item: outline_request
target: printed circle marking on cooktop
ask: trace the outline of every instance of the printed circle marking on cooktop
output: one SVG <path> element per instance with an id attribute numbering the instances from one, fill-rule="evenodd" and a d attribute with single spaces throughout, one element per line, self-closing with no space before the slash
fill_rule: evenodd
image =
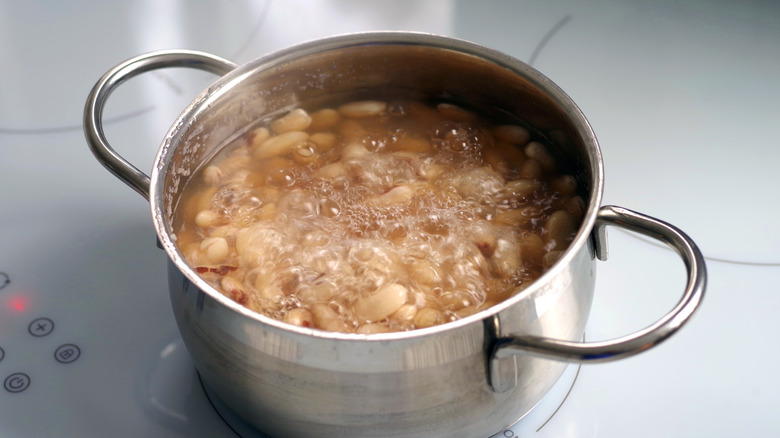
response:
<path id="1" fill-rule="evenodd" d="M 23 373 L 15 373 L 8 376 L 4 381 L 4 388 L 9 392 L 14 393 L 18 393 L 23 391 L 28 388 L 30 384 L 30 380 L 29 376 Z"/>
<path id="2" fill-rule="evenodd" d="M 4 288 L 10 283 L 10 279 L 9 275 L 4 272 L 0 272 L 0 290 Z"/>
<path id="3" fill-rule="evenodd" d="M 52 320 L 48 318 L 39 318 L 32 321 L 28 327 L 28 330 L 30 334 L 36 337 L 43 337 L 49 335 L 54 329 L 54 324 Z"/>
<path id="4" fill-rule="evenodd" d="M 79 347 L 73 344 L 64 344 L 56 349 L 54 356 L 55 360 L 60 363 L 66 364 L 71 363 L 77 360 L 80 356 L 81 352 Z"/>
<path id="5" fill-rule="evenodd" d="M 5 354 L 3 349 L 2 348 L 1 346 L 0 349 L 0 363 L 3 359 Z"/>

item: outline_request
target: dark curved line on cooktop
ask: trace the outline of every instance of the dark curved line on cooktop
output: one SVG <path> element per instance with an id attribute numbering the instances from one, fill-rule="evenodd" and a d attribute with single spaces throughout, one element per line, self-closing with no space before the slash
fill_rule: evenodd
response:
<path id="1" fill-rule="evenodd" d="M 529 59 L 528 64 L 533 65 L 541 52 L 547 44 L 560 30 L 564 26 L 571 20 L 571 15 L 566 15 L 560 20 L 545 34 L 537 45 Z M 780 267 L 780 262 L 754 262 L 732 259 L 714 257 L 704 255 L 705 260 L 713 262 L 737 265 L 757 267 Z M 671 249 L 664 245 L 658 243 L 654 241 L 623 230 L 619 230 L 634 238 L 653 245 L 660 248 Z"/>
<path id="2" fill-rule="evenodd" d="M 208 402 L 214 411 L 227 427 L 237 435 L 235 436 L 241 437 L 241 434 L 235 429 L 233 427 L 221 413 L 212 400 L 209 395 L 209 393 L 206 389 L 200 373 L 196 369 L 196 374 L 201 387 L 206 398 Z"/>
<path id="3" fill-rule="evenodd" d="M 582 364 L 578 364 L 576 373 L 572 382 L 572 383 L 563 399 L 550 416 L 545 422 L 536 429 L 536 432 L 538 432 L 547 425 L 558 412 L 569 397 L 578 379 L 580 372 L 582 368 Z"/>
<path id="4" fill-rule="evenodd" d="M 0 127 L 0 135 L 42 135 L 67 133 L 81 131 L 84 127 L 80 124 L 69 125 L 56 127 L 26 128 L 8 128 Z M 268 17 L 272 0 L 267 0 L 264 5 L 259 17 L 243 44 L 234 52 L 234 58 L 236 58 L 249 47 L 256 36 L 265 23 Z M 104 125 L 123 121 L 134 118 L 149 112 L 156 108 L 152 106 L 122 115 L 104 120 Z"/>
<path id="5" fill-rule="evenodd" d="M 233 59 L 237 59 L 251 46 L 252 42 L 259 32 L 264 25 L 269 13 L 272 0 L 266 0 L 261 11 L 258 19 L 256 23 L 251 30 L 248 35 L 244 42 L 232 55 Z"/>
<path id="6" fill-rule="evenodd" d="M 529 65 L 533 65 L 536 60 L 541 52 L 547 44 L 563 26 L 569 22 L 572 16 L 567 14 L 552 27 L 542 38 L 535 48 L 530 57 L 528 63 Z"/>
<path id="7" fill-rule="evenodd" d="M 705 260 L 714 262 L 744 266 L 761 267 L 780 267 L 780 262 L 754 262 L 708 256 L 704 255 Z M 672 251 L 671 248 L 649 238 L 624 230 L 618 228 L 617 230 L 633 238 L 656 247 Z"/>
<path id="8" fill-rule="evenodd" d="M 80 124 L 76 125 L 72 125 L 57 127 L 29 128 L 16 129 L 14 128 L 4 128 L 0 127 L 0 134 L 13 135 L 29 135 L 52 134 L 56 134 L 80 131 L 83 129 L 83 125 Z M 104 125 L 120 122 L 137 117 L 152 111 L 157 107 L 154 106 L 150 106 L 118 116 L 104 119 Z"/>

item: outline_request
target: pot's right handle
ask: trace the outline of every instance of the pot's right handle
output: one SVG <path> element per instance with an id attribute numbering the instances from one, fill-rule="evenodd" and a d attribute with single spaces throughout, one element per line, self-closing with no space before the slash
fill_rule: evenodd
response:
<path id="1" fill-rule="evenodd" d="M 148 200 L 150 187 L 150 178 L 116 152 L 107 141 L 102 126 L 102 113 L 106 100 L 118 85 L 139 74 L 153 70 L 170 67 L 183 67 L 204 70 L 221 76 L 236 68 L 236 64 L 208 53 L 184 50 L 166 50 L 141 55 L 130 59 L 118 65 L 106 73 L 95 85 L 89 95 L 84 109 L 84 128 L 86 139 L 95 157 L 112 173 Z"/>
<path id="2" fill-rule="evenodd" d="M 682 297 L 675 307 L 660 319 L 651 325 L 632 334 L 612 340 L 596 342 L 576 342 L 526 335 L 511 335 L 497 338 L 489 359 L 490 383 L 495 391 L 503 392 L 513 385 L 502 377 L 501 359 L 523 354 L 530 354 L 563 361 L 585 363 L 606 362 L 630 356 L 646 350 L 667 339 L 689 320 L 702 301 L 706 285 L 706 269 L 703 256 L 698 248 L 688 236 L 676 227 L 656 219 L 624 208 L 613 206 L 604 206 L 599 210 L 594 231 L 596 254 L 600 260 L 606 260 L 606 225 L 613 225 L 646 235 L 665 243 L 677 252 L 684 261 L 687 271 L 688 281 Z"/>

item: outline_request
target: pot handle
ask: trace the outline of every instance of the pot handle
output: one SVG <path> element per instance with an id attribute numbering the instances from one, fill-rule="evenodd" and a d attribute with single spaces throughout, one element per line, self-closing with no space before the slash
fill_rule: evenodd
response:
<path id="1" fill-rule="evenodd" d="M 688 281 L 681 299 L 671 311 L 649 326 L 632 334 L 611 340 L 595 342 L 577 342 L 526 335 L 512 335 L 496 338 L 489 360 L 490 384 L 496 392 L 502 392 L 513 386 L 513 379 L 507 379 L 507 367 L 501 365 L 503 359 L 526 354 L 570 362 L 587 363 L 606 362 L 628 357 L 651 348 L 670 337 L 689 320 L 702 301 L 706 285 L 706 270 L 704 258 L 699 249 L 689 237 L 676 227 L 656 219 L 624 208 L 613 206 L 604 206 L 599 210 L 594 230 L 595 249 L 597 257 L 601 260 L 607 260 L 606 241 L 606 225 L 613 225 L 657 239 L 674 249 L 683 260 L 687 271 Z"/>
<path id="2" fill-rule="evenodd" d="M 131 78 L 145 72 L 168 67 L 183 67 L 204 70 L 221 76 L 236 68 L 237 64 L 207 53 L 183 50 L 166 50 L 141 55 L 130 59 L 118 65 L 106 73 L 95 85 L 88 96 L 84 112 L 84 128 L 86 139 L 94 155 L 103 166 L 149 201 L 150 178 L 116 152 L 107 141 L 102 126 L 102 114 L 106 100 L 116 87 Z"/>

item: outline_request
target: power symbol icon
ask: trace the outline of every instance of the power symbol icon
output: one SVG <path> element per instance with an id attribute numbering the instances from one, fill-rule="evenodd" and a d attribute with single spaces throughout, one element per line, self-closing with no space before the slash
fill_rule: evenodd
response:
<path id="1" fill-rule="evenodd" d="M 4 388 L 9 392 L 14 393 L 18 393 L 23 391 L 27 389 L 30 384 L 30 380 L 29 376 L 23 373 L 15 373 L 10 375 L 5 379 L 4 384 Z"/>

